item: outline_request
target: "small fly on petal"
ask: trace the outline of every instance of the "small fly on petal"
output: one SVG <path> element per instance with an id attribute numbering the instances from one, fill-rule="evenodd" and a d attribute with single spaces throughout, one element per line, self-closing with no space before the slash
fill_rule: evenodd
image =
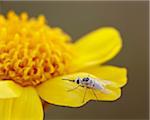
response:
<path id="1" fill-rule="evenodd" d="M 104 84 L 103 82 L 99 82 L 98 79 L 94 78 L 87 76 L 89 77 L 82 77 L 84 78 L 77 77 L 77 78 L 73 80 L 65 78 L 61 79 L 63 80 L 67 80 L 72 82 L 76 82 L 74 83 L 79 84 L 77 86 L 67 91 L 71 91 L 77 89 L 79 87 L 84 87 L 85 89 L 83 100 L 82 102 L 84 102 L 85 97 L 86 95 L 87 89 L 91 89 L 93 93 L 93 94 L 98 101 L 98 96 L 96 94 L 94 90 L 97 90 L 103 93 L 104 94 L 109 94 L 112 92 L 105 87 L 107 84 L 112 84 L 110 82 L 105 80 Z"/>

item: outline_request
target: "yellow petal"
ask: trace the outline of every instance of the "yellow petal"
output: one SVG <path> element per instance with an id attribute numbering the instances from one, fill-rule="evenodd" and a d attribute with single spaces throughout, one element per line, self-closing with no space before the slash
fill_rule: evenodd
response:
<path id="1" fill-rule="evenodd" d="M 78 54 L 74 60 L 73 59 L 73 64 L 77 65 L 75 66 L 80 68 L 77 69 L 84 67 L 93 65 L 97 64 L 101 64 L 109 60 L 115 56 L 120 50 L 122 46 L 122 41 L 119 33 L 115 28 L 109 27 L 104 27 L 106 28 L 101 28 L 88 34 L 85 36 L 84 36 L 75 42 L 75 50 Z"/>
<path id="2" fill-rule="evenodd" d="M 0 99 L 4 99 L 9 98 L 19 97 L 22 92 L 22 87 L 18 85 L 12 81 L 8 80 L 4 80 L 6 81 L 0 81 Z"/>
<path id="3" fill-rule="evenodd" d="M 90 94 L 87 91 L 87 96 L 84 102 L 83 103 L 83 98 L 85 89 L 83 87 L 79 87 L 76 89 L 75 90 L 71 90 L 71 89 L 73 89 L 79 85 L 75 83 L 66 80 L 62 80 L 65 78 L 74 79 L 77 77 L 81 77 L 86 76 L 88 75 L 85 73 L 77 73 L 79 74 L 75 74 L 63 76 L 54 78 L 47 81 L 43 83 L 37 87 L 37 90 L 39 94 L 42 98 L 43 99 L 48 102 L 54 104 L 63 106 L 78 107 L 86 103 L 89 99 Z"/>
<path id="4" fill-rule="evenodd" d="M 23 89 L 21 96 L 17 98 L 7 99 L 0 99 L 0 118 L 4 120 L 42 120 L 43 118 L 43 112 L 42 105 L 40 99 L 37 94 L 34 88 L 30 87 L 27 87 Z"/>
<path id="5" fill-rule="evenodd" d="M 51 79 L 43 83 L 37 87 L 37 90 L 42 99 L 43 99 L 48 102 L 53 104 L 65 106 L 77 107 L 83 105 L 85 102 L 83 104 L 82 100 L 84 93 L 83 95 L 83 90 L 85 90 L 81 87 L 78 88 L 78 89 L 70 91 L 69 93 L 68 90 L 75 88 L 77 85 L 78 87 L 78 85 L 72 82 L 65 80 L 61 80 L 64 78 L 68 78 L 73 79 L 71 78 L 77 75 L 73 75 L 70 77 L 71 76 L 58 77 L 57 77 L 53 79 Z"/>
<path id="6" fill-rule="evenodd" d="M 48 102 L 52 104 L 54 104 L 64 106 L 74 107 L 78 107 L 83 105 L 90 100 L 95 99 L 96 99 L 92 92 L 92 89 L 87 88 L 86 95 L 85 92 L 86 88 L 79 86 L 77 89 L 78 84 L 71 81 L 66 80 L 62 80 L 65 78 L 70 79 L 72 80 L 77 78 L 78 77 L 82 78 L 85 77 L 90 76 L 94 78 L 96 77 L 90 74 L 84 73 L 76 73 L 74 74 L 68 75 L 54 78 L 54 79 L 49 80 L 43 83 L 37 87 L 37 90 L 42 99 L 43 99 Z M 106 87 L 112 92 L 108 95 L 105 95 L 99 91 L 97 90 L 96 89 L 96 94 L 98 94 L 98 100 L 115 100 L 120 97 L 120 89 L 118 88 L 112 88 Z M 84 97 L 85 94 L 85 99 Z"/>
<path id="7" fill-rule="evenodd" d="M 118 67 L 108 65 L 106 66 L 95 66 L 84 69 L 81 71 L 87 72 L 96 76 L 100 78 L 105 80 L 112 81 L 118 84 L 120 88 L 121 87 L 124 86 L 127 82 L 127 72 L 126 68 Z"/>

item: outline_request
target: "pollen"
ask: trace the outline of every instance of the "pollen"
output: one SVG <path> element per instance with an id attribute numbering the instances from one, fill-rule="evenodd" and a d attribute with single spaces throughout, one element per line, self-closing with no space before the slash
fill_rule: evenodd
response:
<path id="1" fill-rule="evenodd" d="M 41 15 L 36 18 L 29 18 L 27 13 L 22 13 L 19 15 L 12 11 L 9 11 L 6 17 L 2 15 L 0 15 L 0 80 L 12 80 L 22 86 L 35 86 L 43 82 L 59 75 L 61 75 L 67 73 L 68 69 L 68 67 L 72 58 L 71 47 L 72 49 L 72 44 L 69 36 L 65 33 L 59 28 L 55 27 L 51 27 L 47 25 L 45 17 Z"/>

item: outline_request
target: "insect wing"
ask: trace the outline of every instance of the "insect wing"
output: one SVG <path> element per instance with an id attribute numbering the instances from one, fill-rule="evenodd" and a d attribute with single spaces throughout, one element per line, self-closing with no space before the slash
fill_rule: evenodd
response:
<path id="1" fill-rule="evenodd" d="M 99 90 L 104 94 L 111 94 L 111 90 L 110 90 L 106 88 Z"/>

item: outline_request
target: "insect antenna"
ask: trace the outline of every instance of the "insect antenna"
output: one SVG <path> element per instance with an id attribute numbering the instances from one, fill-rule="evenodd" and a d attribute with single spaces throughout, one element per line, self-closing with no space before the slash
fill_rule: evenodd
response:
<path id="1" fill-rule="evenodd" d="M 85 87 L 85 90 L 82 102 L 83 104 L 86 96 L 87 88 L 88 87 Z"/>
<path id="2" fill-rule="evenodd" d="M 63 80 L 67 80 L 73 82 L 75 82 L 75 80 L 64 78 L 61 79 Z"/>

